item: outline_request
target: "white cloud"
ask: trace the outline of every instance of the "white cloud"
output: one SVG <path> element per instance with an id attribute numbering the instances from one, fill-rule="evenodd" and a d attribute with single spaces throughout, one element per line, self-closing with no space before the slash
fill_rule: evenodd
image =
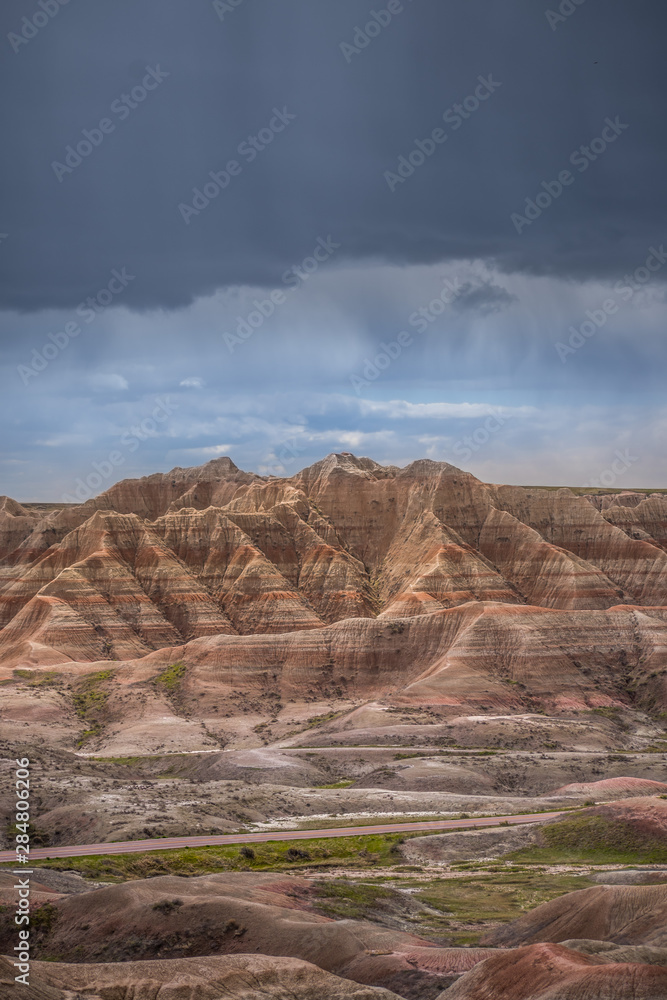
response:
<path id="1" fill-rule="evenodd" d="M 179 382 L 179 386 L 189 388 L 203 388 L 206 384 L 204 380 L 197 376 L 191 376 L 186 378 Z"/>
<path id="2" fill-rule="evenodd" d="M 94 441 L 90 434 L 76 433 L 60 433 L 47 438 L 37 439 L 34 444 L 45 447 L 63 447 L 89 445 Z"/>
<path id="3" fill-rule="evenodd" d="M 527 417 L 535 415 L 538 411 L 532 406 L 509 407 L 486 403 L 446 403 L 442 402 L 426 403 L 413 403 L 403 400 L 377 401 L 359 400 L 359 407 L 363 416 L 373 415 L 385 416 L 391 419 L 409 418 L 414 419 L 475 419 L 487 416 L 499 415 L 505 417 Z"/>
<path id="4" fill-rule="evenodd" d="M 129 384 L 127 380 L 119 374 L 98 372 L 90 376 L 89 383 L 94 390 L 103 391 L 123 391 L 129 389 Z"/>
<path id="5" fill-rule="evenodd" d="M 204 446 L 196 448 L 188 448 L 174 449 L 168 452 L 167 457 L 172 460 L 182 455 L 202 462 L 202 463 L 214 458 L 228 455 L 230 451 L 234 449 L 234 445 L 228 443 L 210 446 Z"/>

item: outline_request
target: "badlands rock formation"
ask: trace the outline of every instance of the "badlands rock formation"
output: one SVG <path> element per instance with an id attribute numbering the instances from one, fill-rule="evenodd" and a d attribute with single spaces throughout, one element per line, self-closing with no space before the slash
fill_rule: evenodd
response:
<path id="1" fill-rule="evenodd" d="M 34 841 L 57 845 L 233 831 L 256 824 L 268 826 L 454 812 L 468 816 L 588 807 L 560 821 L 561 840 L 583 828 L 650 849 L 667 837 L 662 761 L 667 703 L 667 495 L 493 486 L 447 464 L 419 461 L 401 470 L 345 453 L 328 457 L 287 480 L 241 472 L 229 459 L 123 482 L 81 505 L 31 504 L 0 498 L 0 666 L 3 775 L 11 778 L 16 756 L 30 755 Z M 599 884 L 538 906 L 529 887 L 502 866 L 513 908 L 470 921 L 448 909 L 435 911 L 412 892 L 445 867 L 463 894 L 480 892 L 479 872 L 454 871 L 450 863 L 540 848 L 557 824 L 411 838 L 377 855 L 360 846 L 347 855 L 354 869 L 294 875 L 248 869 L 178 877 L 154 860 L 123 884 L 90 884 L 67 872 L 34 874 L 33 899 L 45 918 L 35 929 L 31 997 L 64 1000 L 77 994 L 116 1000 L 210 997 L 357 1000 L 433 1000 L 447 985 L 446 1000 L 592 1000 L 600 996 L 643 1000 L 666 995 L 667 884 Z M 353 898 L 367 899 L 369 886 L 348 881 L 375 871 L 379 857 L 425 881 L 384 890 L 382 908 L 342 912 L 325 906 L 317 883 L 324 875 Z M 22 995 L 0 959 L 0 998 Z M 0 898 L 12 906 L 13 875 L 0 873 Z M 0 819 L 9 824 L 16 799 L 1 790 Z M 15 938 L 7 910 L 2 948 L 9 955 Z"/>
<path id="2" fill-rule="evenodd" d="M 660 947 L 667 947 L 667 884 L 646 886 L 603 885 L 568 893 L 542 905 L 487 936 L 485 943 L 491 946 L 510 947 L 538 942 L 560 942 L 570 939 L 584 938 L 621 944 L 642 944 Z"/>
<path id="3" fill-rule="evenodd" d="M 0 957 L 0 1000 L 84 1000 L 188 1000 L 257 1000 L 260 996 L 275 1000 L 402 1000 L 397 995 L 385 989 L 359 985 L 327 973 L 309 963 L 287 958 L 268 957 L 255 954 L 138 962 L 70 965 L 58 962 L 33 962 L 29 987 L 15 982 L 13 965 L 6 959 Z"/>
<path id="4" fill-rule="evenodd" d="M 614 777 L 597 781 L 577 782 L 565 785 L 553 791 L 552 795 L 587 794 L 595 801 L 615 799 L 621 797 L 664 795 L 667 793 L 667 784 L 643 778 L 631 777 Z"/>
<path id="5" fill-rule="evenodd" d="M 534 945 L 501 953 L 482 962 L 441 995 L 440 1000 L 603 1000 L 654 1000 L 667 995 L 667 968 L 661 966 L 608 961 L 602 956 L 586 955 L 558 945 Z"/>
<path id="6" fill-rule="evenodd" d="M 209 634 L 248 634 L 314 629 L 343 619 L 411 616 L 475 602 L 576 611 L 604 610 L 623 603 L 647 610 L 664 605 L 667 588 L 667 497 L 607 496 L 604 509 L 573 491 L 490 486 L 449 465 L 422 460 L 400 470 L 345 454 L 333 455 L 289 479 L 269 479 L 239 471 L 229 459 L 217 459 L 205 466 L 121 482 L 95 499 L 45 514 L 5 498 L 0 511 L 2 569 L 0 603 L 3 647 L 11 657 L 42 662 L 127 657 Z"/>
<path id="7" fill-rule="evenodd" d="M 401 470 L 345 453 L 330 456 L 287 480 L 240 472 L 229 459 L 119 483 L 92 501 L 53 509 L 3 500 L 0 512 L 0 681 L 6 682 L 5 716 L 9 736 L 20 738 L 23 723 L 61 747 L 88 740 L 89 748 L 117 753 L 259 744 L 300 732 L 318 712 L 297 707 L 321 704 L 320 716 L 341 716 L 323 731 L 351 744 L 367 741 L 369 730 L 393 743 L 407 735 L 467 744 L 504 744 L 511 736 L 542 747 L 554 737 L 542 714 L 561 718 L 559 739 L 564 747 L 582 748 L 581 733 L 597 733 L 593 746 L 622 746 L 628 726 L 613 726 L 626 713 L 656 714 L 667 706 L 667 498 L 660 494 L 577 496 L 573 490 L 490 486 L 447 464 L 419 461 Z M 155 680 L 176 663 L 184 669 L 169 687 Z M 402 718 L 399 711 L 421 706 L 421 717 Z M 570 716 L 589 712 L 584 725 Z M 101 680 L 91 696 L 92 676 Z"/>
<path id="8" fill-rule="evenodd" d="M 622 826 L 628 830 L 628 840 L 638 844 L 645 838 L 667 844 L 667 803 L 665 795 L 658 796 L 632 797 L 624 801 L 608 802 L 588 811 L 587 814 L 602 817 L 604 821 L 613 823 L 617 829 Z"/>
<path id="9" fill-rule="evenodd" d="M 319 912 L 316 888 L 309 880 L 273 873 L 227 873 L 194 878 L 160 877 L 111 885 L 88 892 L 47 896 L 55 910 L 49 932 L 37 931 L 32 945 L 37 958 L 54 954 L 70 962 L 124 962 L 130 957 L 143 960 L 226 954 L 258 954 L 297 958 L 358 983 L 385 986 L 401 992 L 403 983 L 418 984 L 431 996 L 492 952 L 481 949 L 439 948 L 415 935 L 388 929 L 367 921 L 333 919 Z M 6 921 L 0 932 L 0 946 L 8 955 L 16 932 Z"/>

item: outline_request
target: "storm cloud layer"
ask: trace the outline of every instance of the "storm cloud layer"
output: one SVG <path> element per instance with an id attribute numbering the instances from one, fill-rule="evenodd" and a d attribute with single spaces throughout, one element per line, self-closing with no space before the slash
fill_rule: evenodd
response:
<path id="1" fill-rule="evenodd" d="M 76 305 L 119 263 L 138 275 L 126 298 L 129 306 L 174 306 L 228 284 L 275 284 L 285 269 L 304 256 L 317 236 L 334 233 L 348 259 L 377 259 L 405 264 L 490 256 L 504 269 L 581 277 L 616 275 L 638 260 L 657 237 L 664 206 L 666 116 L 659 110 L 667 85 L 664 45 L 667 13 L 659 0 L 589 0 L 560 4 L 572 14 L 552 23 L 535 0 L 405 0 L 399 13 L 357 0 L 245 0 L 236 3 L 172 0 L 69 0 L 28 42 L 5 41 L 2 75 L 6 106 L 3 228 L 9 233 L 1 292 L 3 305 L 25 309 Z M 544 214 L 518 232 L 510 217 L 569 167 L 575 181 Z M 232 159 L 241 169 L 224 190 L 186 224 L 180 211 Z M 437 127 L 447 139 L 392 191 L 387 179 Z M 75 146 L 105 118 L 113 128 L 80 164 L 61 174 L 53 163 L 65 163 L 67 146 Z M 24 0 L 4 0 L 3 34 L 27 32 L 22 17 L 41 11 Z M 625 127 L 603 153 L 569 162 L 573 152 L 601 136 L 609 118 Z M 269 139 L 275 109 L 296 117 Z M 141 99 L 142 81 L 157 70 L 165 75 L 158 85 Z"/>
<path id="2" fill-rule="evenodd" d="M 4 0 L 0 13 L 5 164 L 0 222 L 0 335 L 6 435 L 1 493 L 51 497 L 69 486 L 167 395 L 178 404 L 115 477 L 201 461 L 227 451 L 241 467 L 288 472 L 332 449 L 362 450 L 382 461 L 406 461 L 428 454 L 500 480 L 591 482 L 619 450 L 631 446 L 634 485 L 665 485 L 662 393 L 665 365 L 665 178 L 666 9 L 656 0 L 377 0 Z M 494 413 L 500 426 L 476 449 L 460 443 Z"/>

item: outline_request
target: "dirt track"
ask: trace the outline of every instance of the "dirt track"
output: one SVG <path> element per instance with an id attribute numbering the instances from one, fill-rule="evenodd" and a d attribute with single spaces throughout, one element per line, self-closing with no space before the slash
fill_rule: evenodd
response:
<path id="1" fill-rule="evenodd" d="M 396 823 L 392 824 L 300 831 L 245 833 L 209 836 L 151 839 L 111 843 L 37 848 L 31 851 L 30 857 L 36 859 L 132 853 L 156 850 L 168 850 L 181 848 L 215 846 L 238 843 L 318 839 L 323 838 L 357 836 L 388 833 L 417 832 L 495 826 L 502 824 L 512 825 L 553 820 L 561 816 L 561 812 L 543 813 L 467 819 Z M 15 852 L 5 851 L 0 853 L 0 863 L 15 862 Z"/>

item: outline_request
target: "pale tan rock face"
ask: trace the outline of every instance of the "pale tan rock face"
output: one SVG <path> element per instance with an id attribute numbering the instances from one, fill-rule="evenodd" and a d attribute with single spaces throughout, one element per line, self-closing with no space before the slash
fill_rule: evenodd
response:
<path id="1" fill-rule="evenodd" d="M 557 671 L 556 696 L 573 703 L 592 685 L 580 675 L 581 643 L 599 642 L 602 649 L 615 606 L 630 605 L 620 629 L 611 625 L 616 644 L 608 669 L 619 670 L 639 656 L 637 643 L 646 644 L 658 681 L 665 654 L 664 619 L 656 609 L 667 605 L 667 500 L 660 496 L 620 495 L 616 504 L 574 495 L 571 491 L 486 485 L 450 465 L 421 460 L 401 470 L 345 453 L 329 457 L 289 479 L 269 479 L 241 471 L 228 459 L 217 459 L 201 467 L 125 481 L 80 506 L 45 512 L 4 500 L 0 509 L 0 536 L 5 552 L 0 568 L 0 656 L 3 664 L 24 665 L 67 661 L 128 660 L 208 636 L 293 634 L 346 620 L 346 629 L 322 636 L 322 663 L 337 657 L 328 644 L 361 643 L 350 672 L 377 680 L 358 683 L 369 691 L 379 678 L 412 677 L 411 696 L 439 695 L 439 680 L 446 668 L 448 699 L 464 703 L 462 693 L 485 683 L 489 704 L 508 705 L 514 701 L 505 681 L 527 682 L 522 673 Z M 365 621 L 436 615 L 428 625 L 419 625 L 420 640 L 406 653 L 395 643 L 380 659 L 367 647 Z M 461 639 L 460 617 L 442 618 L 443 610 L 459 608 L 466 622 Z M 553 611 L 532 621 L 524 616 L 529 607 Z M 310 664 L 311 683 L 318 683 L 318 664 Z M 436 646 L 443 663 L 437 664 L 430 653 Z M 533 645 L 527 626 L 541 639 Z"/>
<path id="2" fill-rule="evenodd" d="M 629 503 L 627 497 L 620 497 L 617 503 L 608 502 L 602 509 L 603 515 L 608 522 L 620 528 L 632 538 L 655 542 L 667 551 L 667 497 L 663 494 L 653 494 L 647 497 L 632 494 L 635 502 Z M 612 499 L 607 497 L 607 502 Z"/>
<path id="3" fill-rule="evenodd" d="M 0 498 L 0 558 L 4 558 L 8 554 L 14 550 L 33 529 L 41 518 L 39 514 L 26 509 L 9 497 L 4 496 Z"/>

